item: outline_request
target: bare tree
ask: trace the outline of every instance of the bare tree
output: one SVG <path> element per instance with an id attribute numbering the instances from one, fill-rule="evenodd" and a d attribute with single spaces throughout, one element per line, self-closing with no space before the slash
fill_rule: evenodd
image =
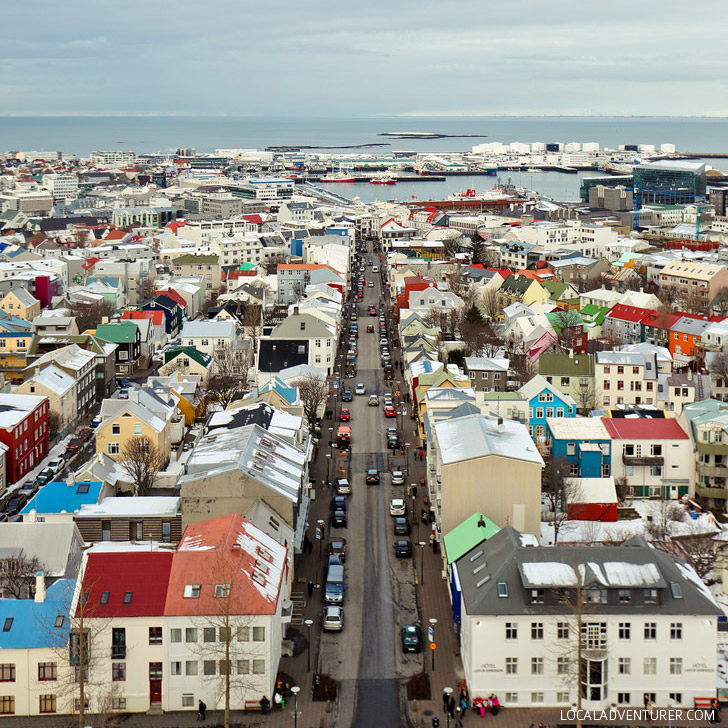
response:
<path id="1" fill-rule="evenodd" d="M 454 257 L 457 253 L 461 252 L 462 248 L 462 236 L 443 239 L 441 242 L 447 254 L 450 258 Z"/>
<path id="2" fill-rule="evenodd" d="M 61 431 L 61 418 L 59 414 L 56 410 L 49 410 L 48 417 L 48 423 L 49 435 L 50 439 L 54 439 Z"/>
<path id="3" fill-rule="evenodd" d="M 126 440 L 121 451 L 121 465 L 131 480 L 135 496 L 147 496 L 156 482 L 158 472 L 163 466 L 162 457 L 155 443 L 148 436 L 135 436 Z"/>
<path id="4" fill-rule="evenodd" d="M 329 391 L 327 382 L 325 377 L 312 374 L 295 379 L 290 383 L 297 388 L 303 406 L 305 415 L 312 429 L 318 420 L 318 413 L 319 409 L 327 399 Z"/>
<path id="5" fill-rule="evenodd" d="M 573 349 L 576 338 L 583 330 L 583 322 L 578 312 L 574 309 L 567 309 L 565 310 L 559 310 L 555 315 L 555 324 L 554 328 L 558 329 L 556 333 L 559 339 L 559 343 L 565 348 L 570 350 Z"/>
<path id="6" fill-rule="evenodd" d="M 480 297 L 480 307 L 484 315 L 491 320 L 497 319 L 501 315 L 502 308 L 498 299 L 497 290 L 492 287 L 484 289 Z"/>
<path id="7" fill-rule="evenodd" d="M 93 303 L 73 302 L 69 305 L 70 313 L 76 320 L 78 326 L 81 333 L 89 329 L 93 329 L 102 322 L 104 318 L 109 319 L 116 311 L 115 307 L 107 301 L 103 299 Z"/>
<path id="8" fill-rule="evenodd" d="M 0 588 L 3 598 L 22 599 L 34 598 L 36 576 L 38 572 L 45 572 L 45 568 L 36 556 L 29 557 L 22 555 L 16 557 L 10 556 L 0 561 Z"/>
<path id="9" fill-rule="evenodd" d="M 246 336 L 250 338 L 252 351 L 257 351 L 257 345 L 258 339 L 263 323 L 263 311 L 261 305 L 250 302 L 244 304 L 244 308 L 240 320 Z"/>
<path id="10" fill-rule="evenodd" d="M 568 520 L 568 505 L 580 494 L 580 489 L 575 479 L 570 476 L 570 464 L 566 458 L 558 457 L 552 459 L 549 465 L 542 472 L 542 493 L 549 503 L 550 518 L 554 527 L 554 545 L 558 542 L 559 532 L 564 522 Z"/>
<path id="11" fill-rule="evenodd" d="M 594 377 L 588 377 L 586 383 L 580 383 L 574 397 L 579 409 L 583 413 L 587 413 L 597 407 L 597 397 Z"/>
<path id="12" fill-rule="evenodd" d="M 156 289 L 156 278 L 150 274 L 139 280 L 137 284 L 137 300 L 140 302 L 144 302 L 154 297 Z"/>
<path id="13" fill-rule="evenodd" d="M 233 401 L 245 392 L 246 388 L 248 371 L 251 365 L 252 355 L 251 349 L 234 346 L 227 344 L 215 350 L 210 375 L 206 384 L 206 399 L 210 402 L 217 402 L 224 410 Z"/>
<path id="14" fill-rule="evenodd" d="M 705 579 L 715 566 L 715 542 L 713 539 L 714 534 L 705 532 L 696 525 L 690 524 L 694 527 L 688 529 L 688 534 L 680 536 L 676 539 L 687 555 L 690 563 L 693 567 L 700 578 Z"/>
<path id="15" fill-rule="evenodd" d="M 709 372 L 720 380 L 722 380 L 723 386 L 728 385 L 728 351 L 724 350 L 715 353 L 711 360 L 709 367 Z M 722 384 L 718 384 L 719 388 Z"/>
<path id="16" fill-rule="evenodd" d="M 278 268 L 279 264 L 283 264 L 287 263 L 287 259 L 285 255 L 281 254 L 278 254 L 266 260 L 262 265 L 267 274 L 271 275 L 276 273 Z"/>

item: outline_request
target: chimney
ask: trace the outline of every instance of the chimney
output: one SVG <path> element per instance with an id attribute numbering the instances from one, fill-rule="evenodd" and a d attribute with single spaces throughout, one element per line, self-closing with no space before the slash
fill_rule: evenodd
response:
<path id="1" fill-rule="evenodd" d="M 37 522 L 37 513 L 35 509 L 33 509 L 28 513 L 27 520 L 29 522 Z"/>
<path id="2" fill-rule="evenodd" d="M 498 434 L 504 434 L 506 429 L 505 426 L 503 418 L 499 416 L 497 422 L 497 430 Z"/>
<path id="3" fill-rule="evenodd" d="M 45 578 L 43 572 L 39 570 L 36 572 L 35 579 L 35 594 L 34 601 L 37 603 L 42 603 L 45 601 L 46 595 Z"/>

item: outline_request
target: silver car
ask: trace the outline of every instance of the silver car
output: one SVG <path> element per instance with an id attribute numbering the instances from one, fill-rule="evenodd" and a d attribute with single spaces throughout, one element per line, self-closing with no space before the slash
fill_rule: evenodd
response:
<path id="1" fill-rule="evenodd" d="M 391 477 L 391 481 L 392 485 L 404 485 L 405 479 L 404 481 L 404 476 L 402 471 L 394 470 L 396 471 L 392 471 Z"/>
<path id="2" fill-rule="evenodd" d="M 323 622 L 323 631 L 342 631 L 344 621 L 343 614 L 343 609 L 338 606 L 326 606 Z"/>

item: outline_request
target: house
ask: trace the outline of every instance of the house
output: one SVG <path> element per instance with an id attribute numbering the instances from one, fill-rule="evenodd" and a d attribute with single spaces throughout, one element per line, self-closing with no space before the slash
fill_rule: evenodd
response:
<path id="1" fill-rule="evenodd" d="M 138 371 L 141 361 L 141 330 L 134 321 L 122 320 L 114 323 L 100 324 L 96 327 L 95 335 L 100 339 L 117 345 L 115 352 L 115 363 L 117 375 L 132 376 Z"/>
<path id="2" fill-rule="evenodd" d="M 47 455 L 49 442 L 49 405 L 47 397 L 38 395 L 8 394 L 0 393 L 0 442 L 8 448 L 5 454 L 6 484 L 16 483 L 39 463 Z"/>
<path id="3" fill-rule="evenodd" d="M 441 421 L 434 425 L 434 441 L 427 445 L 429 501 L 435 506 L 435 515 L 439 534 L 445 535 L 476 511 L 485 512 L 496 525 L 517 524 L 527 532 L 538 533 L 540 528 L 541 471 L 544 463 L 525 426 L 516 422 L 477 415 L 471 415 Z"/>
<path id="4" fill-rule="evenodd" d="M 550 295 L 537 280 L 525 276 L 513 275 L 509 275 L 503 282 L 498 289 L 497 294 L 501 309 L 505 308 L 511 304 L 516 303 L 521 303 L 526 306 L 530 306 L 536 302 L 545 303 L 548 301 Z"/>
<path id="5" fill-rule="evenodd" d="M 568 475 L 573 478 L 595 478 L 612 477 L 612 436 L 606 428 L 603 418 L 577 417 L 573 418 L 547 418 L 547 439 L 551 446 L 551 462 L 562 461 L 568 465 Z"/>
<path id="6" fill-rule="evenodd" d="M 406 305 L 409 310 L 420 314 L 426 316 L 432 311 L 447 313 L 454 311 L 462 312 L 464 307 L 464 301 L 452 291 L 438 289 L 434 284 L 430 284 L 427 288 L 418 291 L 412 290 Z"/>
<path id="7" fill-rule="evenodd" d="M 559 353 L 542 353 L 538 360 L 538 371 L 548 382 L 557 385 L 560 391 L 571 396 L 576 401 L 579 411 L 588 411 L 597 406 L 594 372 L 594 355 L 577 355 L 571 356 Z"/>
<path id="8" fill-rule="evenodd" d="M 709 321 L 683 315 L 678 321 L 673 324 L 670 330 L 669 345 L 669 350 L 677 366 L 689 364 L 701 355 L 700 341 L 703 334 L 710 325 Z"/>
<path id="9" fill-rule="evenodd" d="M 297 308 L 283 321 L 274 327 L 267 339 L 275 344 L 293 342 L 298 346 L 303 346 L 307 349 L 308 357 L 304 363 L 326 371 L 326 375 L 332 375 L 335 362 L 337 342 L 336 331 L 326 325 L 316 317 L 307 313 L 300 313 Z M 260 361 L 260 354 L 258 368 L 260 372 L 268 371 L 266 364 L 271 362 Z M 260 346 L 262 352 L 263 343 L 266 339 L 260 338 Z M 293 366 L 290 361 L 288 366 Z"/>
<path id="10" fill-rule="evenodd" d="M 128 399 L 107 399 L 103 401 L 100 414 L 102 421 L 96 430 L 96 453 L 104 453 L 120 463 L 123 458 L 125 443 L 134 437 L 143 436 L 149 438 L 156 448 L 164 469 L 170 460 L 172 442 L 176 441 L 175 434 L 179 435 L 180 425 L 183 433 L 183 420 L 179 414 L 173 397 L 163 398 L 158 394 L 144 388 L 132 387 L 128 392 Z"/>
<path id="11" fill-rule="evenodd" d="M 528 423 L 529 433 L 539 444 L 546 438 L 546 418 L 576 417 L 576 403 L 572 397 L 562 392 L 553 384 L 549 382 L 541 375 L 536 375 L 517 391 L 527 400 L 529 409 L 529 419 Z"/>
<path id="12" fill-rule="evenodd" d="M 218 255 L 205 255 L 185 254 L 177 257 L 170 263 L 175 276 L 181 276 L 185 277 L 196 276 L 201 276 L 204 278 L 206 297 L 210 297 L 213 291 L 219 289 L 222 283 L 221 270 Z"/>
<path id="13" fill-rule="evenodd" d="M 41 312 L 41 305 L 40 301 L 36 299 L 25 289 L 20 288 L 8 292 L 0 300 L 0 310 L 24 320 L 33 322 L 35 318 L 40 316 Z"/>
<path id="14" fill-rule="evenodd" d="M 81 535 L 86 543 L 103 542 L 147 542 L 178 543 L 182 535 L 180 501 L 178 496 L 147 496 L 140 498 L 118 497 L 111 496 L 83 503 L 75 512 L 75 521 Z"/>
<path id="15" fill-rule="evenodd" d="M 213 357 L 192 347 L 186 346 L 172 346 L 163 351 L 163 362 L 158 371 L 159 375 L 168 376 L 177 370 L 184 375 L 191 375 L 200 376 L 202 383 L 208 382 L 213 362 Z"/>
<path id="16" fill-rule="evenodd" d="M 64 335 L 71 336 L 80 334 L 75 316 L 61 316 L 56 314 L 56 312 L 46 311 L 45 313 L 37 317 L 32 320 L 34 330 L 39 337 Z"/>
<path id="17" fill-rule="evenodd" d="M 71 480 L 70 482 L 60 481 L 52 481 L 41 487 L 35 495 L 30 499 L 21 512 L 21 521 L 26 522 L 60 522 L 73 521 L 74 517 L 81 507 L 87 504 L 96 504 L 105 493 L 110 493 L 111 489 L 98 481 L 77 481 Z"/>
<path id="18" fill-rule="evenodd" d="M 163 312 L 165 320 L 165 330 L 169 340 L 173 340 L 178 336 L 184 316 L 184 308 L 175 300 L 166 293 L 157 293 L 153 298 L 142 305 L 141 310 L 146 311 L 155 311 L 160 310 Z"/>
<path id="19" fill-rule="evenodd" d="M 147 377 L 147 386 L 153 390 L 160 389 L 171 392 L 176 399 L 177 408 L 184 417 L 186 426 L 194 425 L 202 398 L 202 391 L 203 377 L 198 374 L 184 374 L 177 369 L 169 375 Z"/>
<path id="20" fill-rule="evenodd" d="M 23 371 L 28 363 L 28 353 L 31 348 L 36 337 L 32 330 L 32 323 L 13 316 L 3 315 L 0 319 L 0 373 L 4 374 L 6 380 L 21 382 L 23 378 Z"/>
<path id="21" fill-rule="evenodd" d="M 721 288 L 728 287 L 728 269 L 723 265 L 694 261 L 686 261 L 672 260 L 659 271 L 658 278 L 659 286 L 661 291 L 671 291 L 673 295 L 683 302 L 689 310 L 698 311 L 706 311 L 709 303 L 715 298 Z"/>
<path id="22" fill-rule="evenodd" d="M 656 351 L 600 351 L 595 354 L 595 375 L 597 394 L 597 406 L 607 408 L 617 405 L 637 405 L 644 404 L 651 405 L 657 403 L 657 386 L 658 364 Z"/>
<path id="23" fill-rule="evenodd" d="M 548 263 L 558 281 L 573 285 L 579 290 L 588 290 L 595 287 L 609 267 L 608 263 L 603 259 L 598 259 L 581 256 L 574 256 L 558 260 L 553 260 Z"/>
<path id="24" fill-rule="evenodd" d="M 670 416 L 679 417 L 685 405 L 694 402 L 710 398 L 711 392 L 711 375 L 694 373 L 689 370 L 685 372 L 658 374 L 657 397 L 657 405 L 663 407 Z"/>
<path id="25" fill-rule="evenodd" d="M 182 346 L 193 347 L 198 351 L 213 356 L 218 350 L 235 349 L 238 340 L 239 328 L 235 320 L 207 320 L 205 321 L 187 321 L 184 325 L 180 337 Z"/>
<path id="26" fill-rule="evenodd" d="M 621 483 L 622 495 L 630 497 L 658 497 L 664 499 L 677 499 L 690 494 L 692 464 L 690 438 L 675 418 L 656 418 L 626 417 L 621 418 L 603 418 L 604 425 L 611 437 L 613 454 L 611 476 Z"/>
<path id="27" fill-rule="evenodd" d="M 145 311 L 127 310 L 122 313 L 122 320 L 130 320 L 137 322 L 140 320 L 149 320 L 149 334 L 141 339 L 146 342 L 149 356 L 158 351 L 167 343 L 167 338 L 164 313 L 159 310 Z"/>
<path id="28" fill-rule="evenodd" d="M 97 355 L 93 352 L 82 348 L 76 344 L 70 344 L 48 352 L 33 361 L 26 369 L 26 376 L 31 375 L 35 378 L 41 376 L 44 370 L 52 366 L 73 380 L 73 395 L 75 399 L 76 418 L 80 423 L 90 419 L 96 401 Z M 24 393 L 35 393 L 31 391 Z"/>
<path id="29" fill-rule="evenodd" d="M 470 696 L 496 694 L 505 707 L 572 707 L 580 689 L 582 710 L 599 711 L 621 707 L 642 708 L 645 694 L 652 704 L 693 707 L 696 698 L 714 695 L 717 669 L 713 655 L 717 649 L 718 619 L 724 614 L 689 564 L 635 537 L 615 546 L 564 546 L 542 547 L 529 544 L 517 530 L 508 526 L 466 553 L 454 564 L 459 590 L 454 596 L 453 611 L 459 615 L 457 628 L 465 678 Z"/>
<path id="30" fill-rule="evenodd" d="M 472 387 L 477 391 L 489 392 L 494 391 L 502 392 L 506 390 L 510 363 L 507 358 L 469 357 L 464 357 L 464 372 L 470 378 Z"/>
<path id="31" fill-rule="evenodd" d="M 14 393 L 26 395 L 39 395 L 47 398 L 50 410 L 49 417 L 53 437 L 58 436 L 63 437 L 69 432 L 74 430 L 78 422 L 76 388 L 76 383 L 74 379 L 53 364 L 43 369 L 37 374 L 15 388 Z"/>
<path id="32" fill-rule="evenodd" d="M 611 476 L 602 478 L 568 478 L 565 487 L 565 491 L 568 495 L 567 511 L 569 520 L 583 520 L 603 522 L 616 522 L 618 518 L 618 499 L 614 480 Z"/>

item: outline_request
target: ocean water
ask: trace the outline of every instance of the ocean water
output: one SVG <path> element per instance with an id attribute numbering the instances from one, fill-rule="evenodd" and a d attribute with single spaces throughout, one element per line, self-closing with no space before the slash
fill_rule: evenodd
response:
<path id="1" fill-rule="evenodd" d="M 340 146 L 363 144 L 383 144 L 364 151 L 464 151 L 483 141 L 515 142 L 598 142 L 603 147 L 616 147 L 621 144 L 675 144 L 678 151 L 697 153 L 728 153 L 728 118 L 644 117 L 441 117 L 291 118 L 142 116 L 138 117 L 49 117 L 0 117 L 0 151 L 61 151 L 86 157 L 94 149 L 130 149 L 141 153 L 188 147 L 207 153 L 225 147 L 260 148 L 283 145 Z M 368 185 L 346 185 L 331 187 L 345 196 L 357 195 L 366 200 L 382 197 L 411 200 L 413 196 L 431 199 L 472 187 L 478 190 L 492 187 L 495 179 L 487 177 L 454 177 L 443 183 L 434 182 L 403 184 L 384 190 Z M 531 187 L 558 199 L 578 198 L 579 175 L 548 173 L 503 173 L 503 179 L 510 176 L 515 185 Z M 383 132 L 422 131 L 458 135 L 479 135 L 472 138 L 449 138 L 433 140 L 395 139 L 379 136 Z M 719 169 L 728 168 L 728 160 L 712 160 L 711 164 Z"/>

